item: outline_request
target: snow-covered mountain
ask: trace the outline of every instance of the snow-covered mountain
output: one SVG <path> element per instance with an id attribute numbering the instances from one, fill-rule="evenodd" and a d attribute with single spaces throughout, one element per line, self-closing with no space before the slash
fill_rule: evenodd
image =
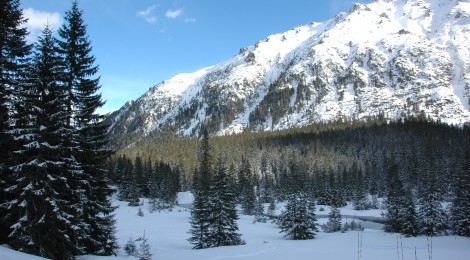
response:
<path id="1" fill-rule="evenodd" d="M 466 0 L 377 0 L 367 5 L 355 4 L 348 13 L 342 13 L 323 23 L 313 23 L 293 29 L 284 33 L 272 35 L 252 46 L 241 48 L 238 54 L 225 62 L 188 74 L 181 74 L 157 84 L 137 100 L 129 102 L 106 119 L 111 125 L 110 134 L 117 136 L 132 135 L 136 136 L 147 135 L 156 130 L 166 129 L 181 136 L 193 136 L 199 134 L 202 125 L 206 125 L 211 133 L 222 134 L 241 131 L 246 128 L 257 131 L 281 129 L 309 124 L 313 122 L 335 120 L 340 118 L 361 119 L 379 114 L 394 119 L 409 115 L 425 114 L 430 118 L 452 124 L 470 123 L 470 2 Z"/>

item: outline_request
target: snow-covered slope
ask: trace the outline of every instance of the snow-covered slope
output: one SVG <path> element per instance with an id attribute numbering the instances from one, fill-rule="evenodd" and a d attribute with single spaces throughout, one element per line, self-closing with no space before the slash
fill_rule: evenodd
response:
<path id="1" fill-rule="evenodd" d="M 389 119 L 425 113 L 430 118 L 452 124 L 462 124 L 470 122 L 470 47 L 470 3 L 466 0 L 379 0 L 367 5 L 355 4 L 348 13 L 342 13 L 323 23 L 314 23 L 299 27 L 281 34 L 272 35 L 252 46 L 242 48 L 238 54 L 225 62 L 188 74 L 180 74 L 155 86 L 137 100 L 128 103 L 107 118 L 112 125 L 110 133 L 116 136 L 148 134 L 155 130 L 167 129 L 182 136 L 193 136 L 198 134 L 202 125 L 206 125 L 211 133 L 223 134 L 248 128 L 256 131 L 281 129 L 309 124 L 313 122 L 336 120 L 340 118 L 360 119 L 381 114 Z"/>

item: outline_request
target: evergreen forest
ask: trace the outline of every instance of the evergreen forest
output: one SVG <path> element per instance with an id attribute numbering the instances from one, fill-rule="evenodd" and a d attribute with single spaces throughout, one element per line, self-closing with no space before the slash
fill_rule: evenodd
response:
<path id="1" fill-rule="evenodd" d="M 314 239 L 320 228 L 325 232 L 362 229 L 354 224 L 342 226 L 339 208 L 351 203 L 356 210 L 381 209 L 385 232 L 399 233 L 408 236 L 438 236 L 451 234 L 470 237 L 470 126 L 449 126 L 422 116 L 391 121 L 379 116 L 360 121 L 339 121 L 318 123 L 302 127 L 270 132 L 254 132 L 249 129 L 241 133 L 225 136 L 209 136 L 210 125 L 201 128 L 201 138 L 181 139 L 174 136 L 144 136 L 136 143 L 114 151 L 110 148 L 123 140 L 109 142 L 103 116 L 96 111 L 104 105 L 100 92 L 98 69 L 78 2 L 74 1 L 64 17 L 65 22 L 56 34 L 47 24 L 33 45 L 26 42 L 27 32 L 19 0 L 2 0 L 0 9 L 0 244 L 8 244 L 17 250 L 53 259 L 73 259 L 78 255 L 116 255 L 119 247 L 116 236 L 113 197 L 134 207 L 142 206 L 141 198 L 148 198 L 150 211 L 171 210 L 177 203 L 177 192 L 191 191 L 194 196 L 187 239 L 194 249 L 241 245 L 246 243 L 237 226 L 238 214 L 253 215 L 258 222 L 275 221 L 286 238 L 296 240 Z M 316 205 L 330 205 L 329 222 L 323 226 L 317 225 Z M 144 234 L 142 238 L 141 259 L 150 259 L 150 249 Z M 273 214 L 276 203 L 285 203 L 285 210 L 279 215 Z M 133 240 L 124 249 L 131 255 L 137 254 Z M 262 120 L 262 110 L 250 115 L 250 121 Z"/>
<path id="2" fill-rule="evenodd" d="M 271 215 L 267 212 L 260 211 L 258 204 L 284 202 L 291 206 L 313 203 L 330 206 L 334 208 L 343 207 L 349 202 L 358 210 L 377 208 L 382 209 L 386 232 L 402 233 L 407 236 L 457 234 L 469 237 L 470 169 L 470 128 L 450 126 L 421 117 L 391 122 L 378 118 L 362 122 L 335 122 L 318 124 L 300 128 L 281 131 L 260 133 L 246 132 L 236 135 L 210 138 L 210 155 L 202 156 L 202 140 L 185 140 L 156 143 L 142 141 L 131 147 L 119 150 L 111 159 L 108 166 L 110 178 L 116 180 L 116 186 L 122 190 L 128 189 L 126 182 L 120 182 L 119 178 L 129 178 L 130 171 L 122 167 L 125 161 L 140 169 L 143 163 L 144 174 L 134 170 L 136 182 L 143 177 L 148 181 L 139 181 L 160 189 L 155 193 L 167 195 L 160 198 L 160 206 L 166 207 L 175 201 L 177 191 L 197 191 L 201 189 L 210 190 L 212 175 L 218 171 L 221 161 L 237 203 L 241 206 L 243 214 L 254 215 L 260 220 Z M 312 238 L 317 227 L 305 228 L 305 233 L 288 235 L 293 238 Z M 201 168 L 201 156 L 205 158 L 205 166 Z M 172 197 L 163 191 L 174 191 Z M 145 197 L 145 187 L 139 193 Z M 316 217 L 312 216 L 303 222 Z M 146 163 L 141 162 L 145 157 Z"/>
<path id="3" fill-rule="evenodd" d="M 82 11 L 75 0 L 65 14 L 64 23 L 55 34 L 47 23 L 33 45 L 25 41 L 28 34 L 18 0 L 0 1 L 0 118 L 0 219 L 0 244 L 7 244 L 20 251 L 53 259 L 74 259 L 76 255 L 92 254 L 99 255 L 115 255 L 118 247 L 115 235 L 114 208 L 111 204 L 111 195 L 113 190 L 109 184 L 103 163 L 111 155 L 111 151 L 105 148 L 107 127 L 101 123 L 104 118 L 95 111 L 104 104 L 101 98 L 98 70 L 87 33 Z"/>

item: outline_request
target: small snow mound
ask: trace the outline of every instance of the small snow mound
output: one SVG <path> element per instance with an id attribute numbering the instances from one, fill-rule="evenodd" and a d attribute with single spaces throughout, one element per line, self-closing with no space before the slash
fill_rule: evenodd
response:
<path id="1" fill-rule="evenodd" d="M 7 245 L 0 245 L 0 259 L 5 259 L 5 260 L 9 259 L 22 260 L 38 260 L 47 259 L 40 257 L 31 255 L 16 251 L 12 249 Z"/>

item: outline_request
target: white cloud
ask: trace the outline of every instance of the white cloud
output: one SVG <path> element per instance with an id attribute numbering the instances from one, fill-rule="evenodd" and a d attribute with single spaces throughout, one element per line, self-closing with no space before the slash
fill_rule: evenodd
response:
<path id="1" fill-rule="evenodd" d="M 55 12 L 53 13 L 36 10 L 32 8 L 28 8 L 23 10 L 24 17 L 28 19 L 27 23 L 27 27 L 30 28 L 38 29 L 42 30 L 46 24 L 55 29 L 57 29 L 61 26 L 62 22 L 62 19 L 59 13 Z"/>
<path id="2" fill-rule="evenodd" d="M 194 18 L 186 18 L 185 21 L 185 23 L 195 23 L 196 21 L 196 19 Z"/>
<path id="3" fill-rule="evenodd" d="M 62 24 L 62 19 L 60 14 L 56 12 L 47 12 L 36 10 L 32 8 L 27 8 L 23 10 L 24 18 L 28 19 L 26 25 L 26 27 L 30 33 L 28 37 L 27 36 L 27 41 L 31 42 L 35 41 L 37 37 L 46 25 L 48 25 L 54 30 L 59 29 Z"/>
<path id="4" fill-rule="evenodd" d="M 178 17 L 183 14 L 183 9 L 179 9 L 173 10 L 169 9 L 171 10 L 167 10 L 166 14 L 164 15 L 168 18 L 174 19 Z"/>
<path id="5" fill-rule="evenodd" d="M 156 10 L 156 5 L 151 5 L 153 6 L 150 6 L 146 9 L 142 11 L 137 12 L 137 16 L 139 16 L 146 20 L 149 23 L 154 23 L 157 21 L 157 17 L 158 16 L 154 15 L 155 8 Z"/>

